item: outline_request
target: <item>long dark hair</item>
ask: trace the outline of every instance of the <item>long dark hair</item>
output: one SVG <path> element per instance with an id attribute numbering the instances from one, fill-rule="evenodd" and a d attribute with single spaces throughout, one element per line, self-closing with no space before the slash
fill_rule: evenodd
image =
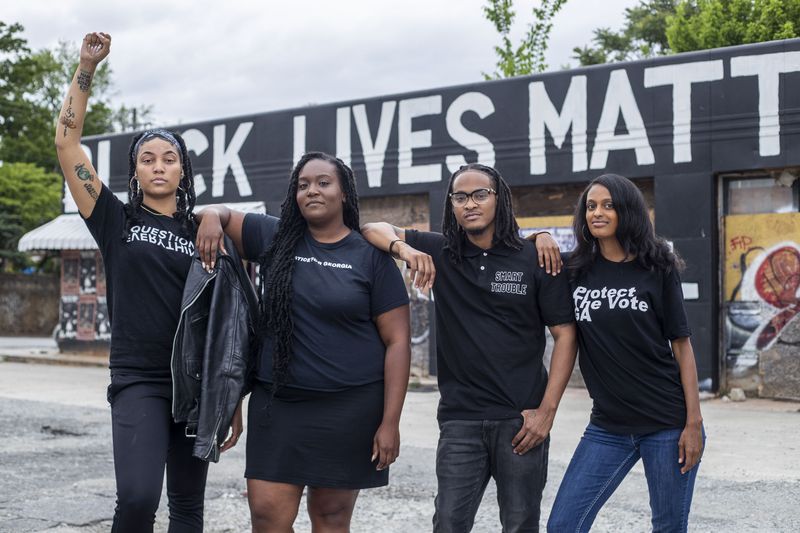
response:
<path id="1" fill-rule="evenodd" d="M 260 290 L 259 294 L 260 328 L 262 336 L 271 336 L 273 340 L 273 354 L 272 358 L 273 384 L 271 391 L 272 396 L 288 379 L 288 368 L 292 352 L 293 319 L 292 317 L 293 277 L 295 250 L 297 244 L 304 234 L 308 224 L 303 217 L 297 204 L 297 196 L 299 173 L 308 162 L 319 159 L 334 165 L 345 200 L 343 204 L 343 221 L 346 226 L 356 232 L 360 231 L 359 213 L 355 179 L 352 170 L 341 160 L 331 155 L 321 152 L 310 152 L 303 155 L 294 168 L 290 177 L 287 193 L 281 207 L 281 213 L 277 231 L 270 247 L 259 257 L 260 271 Z"/>
<path id="2" fill-rule="evenodd" d="M 628 259 L 634 257 L 636 262 L 647 270 L 658 269 L 668 273 L 674 269 L 680 271 L 685 267 L 682 259 L 672 251 L 664 239 L 656 235 L 648 211 L 644 197 L 641 192 L 632 181 L 622 176 L 614 174 L 604 174 L 594 179 L 583 191 L 576 205 L 573 222 L 573 229 L 577 244 L 567 264 L 572 278 L 578 277 L 589 269 L 600 252 L 597 240 L 592 236 L 586 221 L 587 200 L 590 189 L 595 185 L 600 185 L 608 189 L 618 218 L 616 236 Z"/>
<path id="3" fill-rule="evenodd" d="M 444 214 L 442 225 L 442 232 L 445 238 L 445 247 L 448 251 L 450 259 L 457 264 L 461 262 L 463 245 L 466 238 L 464 230 L 457 222 L 449 196 L 452 192 L 455 179 L 464 172 L 471 171 L 481 172 L 492 180 L 496 195 L 495 225 L 493 240 L 493 244 L 501 243 L 513 249 L 520 250 L 523 246 L 523 241 L 519 235 L 519 228 L 513 213 L 510 188 L 497 170 L 491 167 L 478 163 L 472 163 L 462 166 L 451 175 L 447 188 L 448 195 L 445 199 Z"/>
<path id="4" fill-rule="evenodd" d="M 197 221 L 193 211 L 196 201 L 193 171 L 184 140 L 177 132 L 167 131 L 178 143 L 180 150 L 182 175 L 176 194 L 176 211 L 173 215 L 174 219 L 180 222 L 184 231 L 193 238 L 197 228 Z M 141 223 L 139 215 L 141 206 L 143 202 L 143 191 L 134 177 L 136 173 L 137 159 L 137 146 L 141 138 L 147 134 L 171 142 L 170 139 L 149 131 L 138 133 L 132 140 L 129 149 L 128 201 L 124 208 L 127 216 L 122 235 L 122 240 L 127 240 L 131 227 L 136 223 Z"/>

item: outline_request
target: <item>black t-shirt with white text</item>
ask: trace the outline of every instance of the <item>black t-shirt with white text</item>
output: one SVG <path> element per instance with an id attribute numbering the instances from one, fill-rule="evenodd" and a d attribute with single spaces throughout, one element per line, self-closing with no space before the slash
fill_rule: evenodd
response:
<path id="1" fill-rule="evenodd" d="M 127 217 L 123 203 L 103 185 L 91 215 L 85 221 L 102 254 L 106 277 L 108 309 L 111 328 L 110 367 L 113 373 L 165 377 L 169 377 L 172 346 L 180 312 L 183 290 L 195 247 L 190 236 L 186 234 L 180 223 L 170 216 L 153 214 L 144 209 L 139 209 L 139 221 L 133 224 L 125 241 L 121 238 Z"/>
<path id="2" fill-rule="evenodd" d="M 306 390 L 335 391 L 383 380 L 386 349 L 374 321 L 376 317 L 409 302 L 402 276 L 392 257 L 372 246 L 355 230 L 336 243 L 318 243 L 307 230 L 296 246 L 292 285 L 293 289 L 292 302 L 293 332 L 292 349 L 287 386 Z M 242 229 L 242 238 L 245 258 L 254 262 L 270 246 L 277 230 L 279 219 L 266 215 L 246 214 Z M 265 383 L 272 383 L 272 342 L 268 337 L 263 345 L 257 369 L 257 379 Z"/>
<path id="3" fill-rule="evenodd" d="M 480 249 L 467 240 L 464 244 L 461 264 L 456 264 L 450 259 L 443 234 L 405 230 L 405 240 L 409 245 L 432 256 L 437 271 L 433 290 L 435 303 L 438 380 L 441 397 L 438 413 L 439 421 L 454 420 L 504 419 L 519 417 L 522 410 L 539 407 L 547 382 L 547 373 L 543 363 L 545 344 L 545 327 L 575 322 L 566 277 L 562 274 L 556 277 L 547 274 L 539 265 L 535 245 L 525 240 L 521 251 L 498 244 L 487 250 Z"/>
<path id="4" fill-rule="evenodd" d="M 580 368 L 593 402 L 591 422 L 610 432 L 620 434 L 646 434 L 661 430 L 684 427 L 686 416 L 685 400 L 678 365 L 673 355 L 669 340 L 690 336 L 679 275 L 673 269 L 669 274 L 659 270 L 646 270 L 635 261 L 616 263 L 599 256 L 589 270 L 571 283 L 572 292 L 578 329 Z"/>

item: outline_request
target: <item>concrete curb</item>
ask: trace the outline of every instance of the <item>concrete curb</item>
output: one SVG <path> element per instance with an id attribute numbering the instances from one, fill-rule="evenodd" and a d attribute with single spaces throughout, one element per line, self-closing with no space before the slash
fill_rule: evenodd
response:
<path id="1" fill-rule="evenodd" d="M 0 348 L 0 362 L 10 362 L 36 364 L 78 366 L 108 368 L 109 362 L 108 357 L 104 355 L 76 354 L 66 354 L 54 349 L 28 348 L 24 349 Z M 438 391 L 438 384 L 435 376 L 422 376 L 412 375 L 409 379 L 408 390 L 416 392 L 433 392 Z"/>
<path id="2" fill-rule="evenodd" d="M 40 364 L 80 366 L 108 368 L 108 356 L 100 355 L 74 354 L 65 354 L 61 353 L 56 350 L 26 349 L 5 349 L 0 352 L 0 361 L 10 362 Z"/>

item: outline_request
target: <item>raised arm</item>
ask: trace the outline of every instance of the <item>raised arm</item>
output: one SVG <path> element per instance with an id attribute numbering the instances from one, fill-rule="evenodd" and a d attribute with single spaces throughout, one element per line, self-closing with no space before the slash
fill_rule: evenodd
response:
<path id="1" fill-rule="evenodd" d="M 413 282 L 418 289 L 431 289 L 435 278 L 435 267 L 431 256 L 412 247 L 405 242 L 406 234 L 405 230 L 384 222 L 368 223 L 361 226 L 361 233 L 368 242 L 377 248 L 389 253 L 396 259 L 405 261 L 409 268 Z"/>
<path id="2" fill-rule="evenodd" d="M 98 64 L 109 54 L 112 36 L 99 32 L 86 34 L 83 40 L 80 51 L 79 65 L 75 73 L 61 109 L 55 137 L 55 145 L 61 169 L 67 184 L 81 214 L 85 217 L 91 216 L 103 183 L 97 178 L 97 173 L 81 147 L 80 143 L 86 112 L 91 83 Z"/>

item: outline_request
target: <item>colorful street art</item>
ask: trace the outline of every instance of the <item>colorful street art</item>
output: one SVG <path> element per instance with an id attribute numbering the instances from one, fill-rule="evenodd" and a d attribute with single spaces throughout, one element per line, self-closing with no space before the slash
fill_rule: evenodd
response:
<path id="1" fill-rule="evenodd" d="M 55 332 L 55 338 L 61 349 L 69 349 L 77 341 L 101 341 L 108 342 L 110 338 L 110 327 L 108 316 L 106 297 L 106 281 L 101 257 L 97 251 L 84 251 L 68 250 L 62 252 L 62 262 L 60 320 Z"/>
<path id="2" fill-rule="evenodd" d="M 784 334 L 800 313 L 800 213 L 734 215 L 725 217 L 725 263 L 724 286 L 726 317 L 726 354 L 730 379 L 743 379 L 751 368 L 749 380 L 754 384 L 770 377 L 758 375 L 758 361 L 760 353 L 774 348 L 778 344 L 794 345 L 795 341 Z"/>

